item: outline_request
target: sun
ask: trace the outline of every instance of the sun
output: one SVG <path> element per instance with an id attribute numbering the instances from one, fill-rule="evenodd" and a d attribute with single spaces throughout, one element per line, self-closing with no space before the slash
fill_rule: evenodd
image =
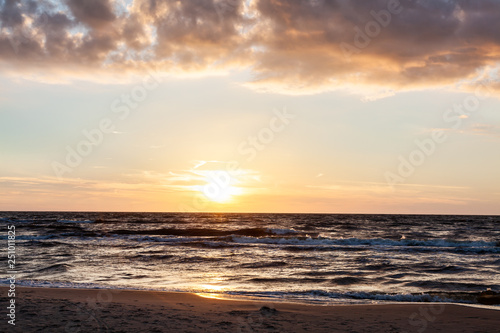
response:
<path id="1" fill-rule="evenodd" d="M 200 187 L 199 189 L 204 195 L 208 199 L 213 202 L 220 203 L 228 203 L 233 201 L 234 197 L 243 193 L 242 189 L 234 185 L 238 183 L 238 180 L 229 173 L 229 172 L 221 170 L 211 170 L 206 173 L 205 178 L 206 184 Z"/>

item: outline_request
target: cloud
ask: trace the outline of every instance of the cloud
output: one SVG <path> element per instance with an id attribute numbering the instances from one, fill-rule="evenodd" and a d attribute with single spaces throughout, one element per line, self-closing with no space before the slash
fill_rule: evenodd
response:
<path id="1" fill-rule="evenodd" d="M 67 4 L 72 14 L 78 22 L 80 22 L 88 26 L 92 29 L 98 30 L 103 29 L 112 24 L 117 18 L 113 10 L 111 0 L 87 0 L 83 1 L 75 0 L 67 0 Z"/>
<path id="2" fill-rule="evenodd" d="M 281 85 L 285 82 L 299 82 L 314 89 L 317 84 L 334 88 L 365 86 L 380 86 L 398 89 L 423 88 L 434 85 L 449 85 L 461 80 L 472 80 L 483 67 L 497 65 L 500 53 L 497 29 L 500 23 L 494 16 L 500 12 L 500 2 L 478 1 L 473 5 L 464 1 L 402 1 L 396 13 L 390 13 L 388 6 L 389 1 L 325 1 L 323 6 L 308 6 L 307 2 L 277 1 L 258 1 L 258 12 L 268 23 L 261 30 L 263 51 L 258 56 L 259 60 L 255 70 L 258 74 L 257 83 L 266 82 Z"/>
<path id="3" fill-rule="evenodd" d="M 444 86 L 468 90 L 485 81 L 500 92 L 498 73 L 500 54 L 500 2 L 491 0 L 466 1 L 462 0 L 377 0 L 370 1 L 352 0 L 260 0 L 249 2 L 241 0 L 203 0 L 181 1 L 135 0 L 126 5 L 117 0 L 14 1 L 0 0 L 0 71 L 53 71 L 67 75 L 93 72 L 117 74 L 143 71 L 145 67 L 153 67 L 166 72 L 196 73 L 235 69 L 251 69 L 255 76 L 246 85 L 258 90 L 292 93 L 313 93 L 326 90 L 343 89 L 368 95 L 367 100 L 390 95 L 396 91 Z"/>
<path id="4" fill-rule="evenodd" d="M 372 204 L 376 203 L 383 206 L 389 205 L 404 206 L 413 206 L 419 204 L 436 204 L 438 203 L 455 206 L 480 201 L 470 194 L 471 188 L 459 186 L 455 186 L 424 184 L 397 184 L 397 192 L 385 183 L 369 182 L 342 182 L 334 184 L 312 185 L 306 186 L 305 190 L 309 195 L 332 200 L 347 200 L 351 202 L 363 202 Z"/>
<path id="5" fill-rule="evenodd" d="M 472 129 L 472 133 L 478 135 L 482 135 L 498 139 L 499 137 L 500 139 L 500 126 L 496 126 L 487 124 L 475 124 Z"/>
<path id="6" fill-rule="evenodd" d="M 488 124 L 475 123 L 468 126 L 464 128 L 433 128 L 428 131 L 446 131 L 452 133 L 456 133 L 464 135 L 473 135 L 482 136 L 494 140 L 500 139 L 500 126 Z"/>

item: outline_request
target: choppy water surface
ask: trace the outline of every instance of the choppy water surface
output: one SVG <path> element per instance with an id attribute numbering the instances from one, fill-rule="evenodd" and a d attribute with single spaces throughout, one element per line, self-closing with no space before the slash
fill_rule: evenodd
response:
<path id="1" fill-rule="evenodd" d="M 235 297 L 263 297 L 283 300 L 327 303 L 346 302 L 399 301 L 437 301 L 474 302 L 476 293 L 487 289 L 500 290 L 500 216 L 360 215 L 302 214 L 118 213 L 0 212 L 1 237 L 6 249 L 7 224 L 16 225 L 18 279 L 20 284 L 28 285 L 127 288 L 214 293 Z M 6 265 L 7 256 L 2 256 L 0 265 Z"/>

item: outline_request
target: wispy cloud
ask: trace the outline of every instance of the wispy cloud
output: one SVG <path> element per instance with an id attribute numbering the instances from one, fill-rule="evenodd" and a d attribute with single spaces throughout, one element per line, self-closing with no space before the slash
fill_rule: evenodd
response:
<path id="1" fill-rule="evenodd" d="M 489 124 L 485 124 L 475 123 L 467 127 L 459 129 L 449 128 L 442 128 L 430 129 L 427 131 L 437 130 L 444 131 L 452 133 L 459 133 L 465 135 L 477 135 L 487 137 L 495 140 L 500 138 L 500 126 Z"/>
<path id="2" fill-rule="evenodd" d="M 487 124 L 475 124 L 472 129 L 472 133 L 479 135 L 482 135 L 492 137 L 498 139 L 500 138 L 500 126 L 491 125 Z"/>
<path id="3" fill-rule="evenodd" d="M 369 204 L 377 203 L 382 206 L 389 206 L 425 204 L 464 205 L 479 200 L 470 195 L 470 188 L 461 186 L 438 185 L 428 184 L 399 184 L 396 191 L 385 183 L 369 182 L 339 182 L 334 184 L 312 185 L 306 186 L 311 192 L 307 195 L 331 200 L 332 202 L 347 201 L 354 199 L 358 202 L 371 203 Z M 318 193 L 314 192 L 321 191 Z"/>

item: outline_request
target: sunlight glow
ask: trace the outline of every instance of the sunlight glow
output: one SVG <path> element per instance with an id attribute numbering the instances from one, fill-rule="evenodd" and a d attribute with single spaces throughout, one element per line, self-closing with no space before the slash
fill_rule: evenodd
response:
<path id="1" fill-rule="evenodd" d="M 204 291 L 211 292 L 217 292 L 222 291 L 227 289 L 226 286 L 222 285 L 204 284 L 199 286 L 206 290 Z"/>
<path id="2" fill-rule="evenodd" d="M 210 201 L 220 203 L 227 203 L 232 201 L 233 197 L 239 195 L 243 194 L 243 189 L 234 185 L 240 182 L 228 172 L 220 170 L 211 170 L 204 173 L 205 179 L 204 177 L 205 184 L 201 186 L 197 186 L 197 190 L 201 191 Z"/>

